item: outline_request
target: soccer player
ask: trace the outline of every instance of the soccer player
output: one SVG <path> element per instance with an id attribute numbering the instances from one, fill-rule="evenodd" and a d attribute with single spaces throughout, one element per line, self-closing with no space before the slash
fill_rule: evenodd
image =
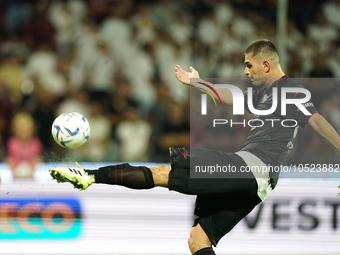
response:
<path id="1" fill-rule="evenodd" d="M 280 166 L 288 153 L 292 148 L 292 140 L 296 134 L 296 127 L 283 127 L 280 122 L 273 123 L 264 121 L 264 125 L 251 129 L 244 144 L 238 152 L 232 153 L 206 149 L 170 148 L 170 165 L 162 165 L 150 168 L 143 166 L 133 166 L 126 164 L 107 166 L 102 167 L 97 170 L 89 170 L 65 168 L 55 168 L 50 170 L 52 177 L 60 182 L 70 182 L 77 188 L 84 190 L 94 183 L 101 183 L 124 186 L 135 189 L 149 189 L 155 186 L 160 186 L 186 194 L 197 195 L 194 213 L 196 217 L 188 241 L 191 254 L 208 255 L 215 254 L 211 245 L 216 246 L 219 240 L 227 233 L 258 204 L 263 201 L 271 190 L 276 186 L 279 173 L 275 172 L 258 172 L 226 173 L 228 178 L 211 179 L 207 178 L 190 178 L 190 169 L 194 168 L 190 161 L 201 166 L 222 165 L 231 165 L 239 168 L 247 166 L 259 166 L 263 165 Z M 244 92 L 245 99 L 252 96 L 254 108 L 260 110 L 268 110 L 272 107 L 273 88 L 281 89 L 287 87 L 301 88 L 302 86 L 285 75 L 281 68 L 277 51 L 273 43 L 267 40 L 260 40 L 250 45 L 245 52 L 245 68 L 244 72 L 255 86 L 261 87 L 250 95 Z M 254 119 L 294 119 L 302 128 L 308 123 L 323 137 L 340 150 L 340 139 L 333 127 L 317 112 L 310 101 L 303 105 L 312 115 L 306 115 L 293 104 L 287 105 L 287 112 L 285 116 L 281 115 L 280 102 L 274 113 L 264 116 L 255 116 Z M 214 85 L 199 79 L 199 74 L 194 68 L 190 67 L 190 72 L 184 71 L 178 64 L 175 68 L 175 74 L 178 80 L 184 84 L 190 85 L 190 79 L 195 77 L 191 85 L 198 87 L 202 86 L 200 81 L 213 87 Z M 230 105 L 234 104 L 231 91 L 227 89 L 220 89 L 219 93 L 222 101 Z M 287 98 L 304 98 L 304 93 L 288 93 Z M 245 108 L 249 111 L 246 103 Z"/>

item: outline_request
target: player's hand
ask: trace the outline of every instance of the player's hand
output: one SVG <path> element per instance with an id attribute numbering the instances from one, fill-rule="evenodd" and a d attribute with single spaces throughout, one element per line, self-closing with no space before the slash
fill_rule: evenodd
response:
<path id="1" fill-rule="evenodd" d="M 190 85 L 190 79 L 193 78 L 199 78 L 199 74 L 197 70 L 196 70 L 192 67 L 190 67 L 190 72 L 185 71 L 178 65 L 176 65 L 175 70 L 175 74 L 177 79 L 184 84 L 189 85 Z"/>

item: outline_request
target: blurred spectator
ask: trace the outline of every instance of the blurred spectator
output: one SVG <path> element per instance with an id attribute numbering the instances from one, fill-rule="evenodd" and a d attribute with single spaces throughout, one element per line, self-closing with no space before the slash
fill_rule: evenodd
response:
<path id="1" fill-rule="evenodd" d="M 177 18 L 170 26 L 169 31 L 170 29 L 170 34 L 172 38 L 175 42 L 181 46 L 185 46 L 189 41 L 191 37 L 193 32 L 193 28 L 191 24 L 189 23 L 188 18 L 184 13 L 180 12 L 178 12 L 176 16 L 177 16 Z"/>
<path id="2" fill-rule="evenodd" d="M 100 27 L 101 32 L 104 38 L 110 47 L 112 52 L 114 52 L 120 55 L 127 51 L 130 43 L 132 29 L 130 25 L 126 19 L 130 12 L 130 10 L 124 5 L 129 4 L 126 2 L 132 2 L 129 0 L 121 1 L 116 4 L 111 6 L 109 10 L 110 10 L 110 16 L 105 19 Z"/>
<path id="3" fill-rule="evenodd" d="M 156 1 L 153 7 L 153 16 L 156 21 L 156 23 L 160 25 L 165 31 L 165 32 L 169 32 L 170 26 L 174 23 L 175 17 L 176 8 L 175 7 L 175 2 L 171 0 L 159 0 L 161 1 Z"/>
<path id="4" fill-rule="evenodd" d="M 10 0 L 12 1 L 7 1 L 9 2 L 9 6 L 7 11 L 6 20 L 6 30 L 10 32 L 11 33 L 15 33 L 22 32 L 23 25 L 27 23 L 27 22 L 30 18 L 32 14 L 32 1 L 30 0 Z"/>
<path id="5" fill-rule="evenodd" d="M 102 40 L 103 38 L 100 32 L 98 27 L 93 19 L 87 18 L 78 29 L 75 44 L 71 51 L 71 54 L 73 58 L 73 62 L 75 67 L 84 72 L 82 75 L 84 78 L 82 79 L 84 83 L 88 78 L 86 74 L 92 64 L 93 59 L 95 59 L 97 53 L 98 47 L 98 42 Z"/>
<path id="6" fill-rule="evenodd" d="M 34 136 L 35 127 L 34 122 L 32 116 L 26 113 L 22 112 L 14 116 L 13 121 L 13 130 L 14 136 L 9 139 L 7 145 L 7 156 L 5 161 L 9 164 L 10 167 L 13 172 L 14 178 L 32 178 L 34 170 L 36 165 L 39 161 L 41 155 L 42 149 L 42 144 L 40 140 Z"/>
<path id="7" fill-rule="evenodd" d="M 58 66 L 57 70 L 61 73 L 63 74 L 65 81 L 66 86 L 65 87 L 65 94 L 69 93 L 69 92 L 73 93 L 81 90 L 86 86 L 86 82 L 88 77 L 86 75 L 86 69 L 85 64 L 81 62 L 79 51 L 76 50 L 75 47 L 72 47 L 67 57 L 60 59 L 59 58 Z"/>
<path id="8" fill-rule="evenodd" d="M 0 115 L 0 145 L 1 143 L 0 150 L 0 158 L 3 158 L 4 154 L 4 149 L 2 148 L 6 148 L 7 140 L 9 139 L 10 135 L 11 123 L 13 114 L 17 105 L 13 102 L 9 94 L 9 92 L 7 88 L 4 84 L 0 78 L 0 110 L 1 108 Z"/>
<path id="9" fill-rule="evenodd" d="M 27 78 L 32 79 L 32 77 L 37 77 L 39 80 L 42 89 L 44 89 L 56 96 L 63 95 L 66 90 L 66 85 L 65 78 L 62 73 L 58 69 L 59 59 L 57 54 L 51 50 L 51 47 L 47 44 L 41 44 L 36 51 L 31 54 L 27 61 L 26 69 L 25 71 Z"/>
<path id="10" fill-rule="evenodd" d="M 238 54 L 243 55 L 244 51 L 243 45 L 242 45 L 233 31 L 230 24 L 229 24 L 224 27 L 223 28 L 223 32 L 219 41 L 218 48 L 219 53 L 224 56 L 229 56 L 233 54 Z"/>
<path id="11" fill-rule="evenodd" d="M 243 78 L 244 76 L 244 65 L 242 61 L 241 55 L 234 53 L 235 54 L 225 56 L 221 58 L 221 62 L 219 63 L 219 67 L 217 71 L 217 73 L 218 77 L 223 78 Z"/>
<path id="12" fill-rule="evenodd" d="M 150 147 L 151 157 L 151 161 L 163 161 L 158 158 L 157 159 L 158 144 L 158 140 L 164 128 L 167 123 L 168 113 L 167 113 L 173 102 L 171 100 L 169 88 L 165 85 L 158 81 L 159 82 L 155 82 L 156 91 L 157 97 L 157 101 L 153 107 L 150 111 L 148 118 L 149 123 L 151 124 L 153 129 L 152 132 Z"/>
<path id="13" fill-rule="evenodd" d="M 276 21 L 277 13 L 277 9 L 278 1 L 276 0 L 267 0 L 261 5 L 259 1 L 255 0 L 251 0 L 252 3 L 256 3 L 257 9 L 257 13 L 260 13 L 262 17 L 264 17 L 267 22 L 265 23 L 275 23 Z M 292 3 L 288 2 L 288 6 L 289 5 Z"/>
<path id="14" fill-rule="evenodd" d="M 319 46 L 319 50 L 324 53 L 325 52 L 330 48 L 331 43 L 337 39 L 338 37 L 338 33 L 335 27 L 329 23 L 327 21 L 325 17 L 322 13 L 317 13 L 316 16 L 316 23 L 310 25 L 309 27 L 308 34 L 315 43 Z"/>
<path id="15" fill-rule="evenodd" d="M 332 94 L 328 99 L 323 102 L 320 108 L 320 112 L 322 112 L 322 114 L 332 125 L 336 130 L 338 132 L 340 132 L 340 117 L 339 119 L 340 113 L 340 99 L 339 95 L 335 94 Z"/>
<path id="16" fill-rule="evenodd" d="M 299 54 L 302 60 L 302 68 L 304 75 L 305 73 L 307 77 L 313 67 L 313 59 L 316 57 L 317 53 L 317 46 L 312 40 L 309 36 L 305 36 L 305 37 L 302 44 L 299 48 L 299 50 L 295 53 Z"/>
<path id="17" fill-rule="evenodd" d="M 338 133 L 340 133 L 340 98 L 339 94 L 334 94 L 326 100 L 324 100 L 322 106 L 320 110 L 325 118 L 327 119 Z M 333 150 L 334 159 L 338 159 L 336 160 L 339 161 L 340 157 L 337 151 Z"/>
<path id="18" fill-rule="evenodd" d="M 293 52 L 290 57 L 290 60 L 288 65 L 287 66 L 287 71 L 286 73 L 289 77 L 294 78 L 301 78 L 305 77 L 303 70 L 301 57 L 297 54 L 294 52 Z"/>
<path id="19" fill-rule="evenodd" d="M 147 122 L 140 118 L 138 110 L 136 107 L 131 106 L 126 109 L 124 115 L 126 119 L 119 123 L 116 129 L 116 135 L 119 142 L 119 150 L 120 160 L 125 162 L 134 161 L 144 162 L 149 160 L 148 149 L 149 151 L 150 141 L 152 130 L 151 126 Z"/>
<path id="20" fill-rule="evenodd" d="M 53 2 L 49 10 L 49 17 L 52 23 L 57 31 L 55 40 L 58 52 L 63 56 L 66 56 L 69 52 L 72 44 L 75 40 L 76 34 L 82 20 L 85 16 L 86 12 L 86 5 L 84 1 L 76 0 L 58 0 Z"/>
<path id="21" fill-rule="evenodd" d="M 291 1 L 290 0 L 289 5 L 294 5 L 297 10 L 297 14 L 295 18 L 297 21 L 300 27 L 303 31 L 308 31 L 308 28 L 311 24 L 315 18 L 315 14 L 319 12 L 320 8 L 320 4 L 326 0 L 294 0 L 296 1 Z M 275 0 L 270 1 L 275 2 Z"/>
<path id="22" fill-rule="evenodd" d="M 302 33 L 298 30 L 294 21 L 293 20 L 289 20 L 288 22 L 287 31 L 287 44 L 288 50 L 293 51 L 298 51 L 300 50 L 303 39 L 303 37 Z"/>
<path id="23" fill-rule="evenodd" d="M 22 93 L 21 88 L 24 78 L 24 70 L 20 62 L 20 58 L 15 55 L 7 55 L 4 60 L 2 64 L 0 66 L 0 78 L 10 93 L 11 98 L 15 103 L 19 105 L 21 103 L 22 97 Z"/>
<path id="24" fill-rule="evenodd" d="M 78 91 L 71 91 L 68 93 L 68 97 L 63 101 L 60 103 L 56 110 L 56 116 L 66 112 L 76 112 L 81 114 L 86 117 L 89 116 L 88 98 L 88 94 L 86 90 L 82 90 Z"/>
<path id="25" fill-rule="evenodd" d="M 124 78 L 120 77 L 117 77 L 112 93 L 110 94 L 108 110 L 109 111 L 108 115 L 110 120 L 113 131 L 113 134 L 116 127 L 124 118 L 124 111 L 130 106 L 135 106 L 135 107 L 139 104 L 134 100 L 132 96 L 131 89 L 132 91 L 131 86 L 128 80 Z"/>
<path id="26" fill-rule="evenodd" d="M 152 44 L 148 44 L 140 47 L 136 44 L 131 45 L 130 52 L 132 53 L 126 63 L 125 67 L 124 74 L 129 80 L 131 84 L 131 92 L 132 96 L 138 103 L 142 110 L 147 112 L 152 106 L 155 101 L 155 90 L 153 86 L 151 81 L 155 74 L 155 70 L 154 49 Z"/>
<path id="27" fill-rule="evenodd" d="M 54 43 L 55 29 L 53 25 L 49 20 L 47 16 L 47 12 L 49 5 L 49 0 L 37 0 L 34 6 L 34 12 L 32 16 L 27 23 L 25 30 L 25 34 L 27 39 L 28 44 L 31 49 L 35 49 L 39 45 L 43 43 L 53 47 Z"/>
<path id="28" fill-rule="evenodd" d="M 108 156 L 107 154 L 109 149 L 110 143 L 111 126 L 109 119 L 105 116 L 106 112 L 105 102 L 99 98 L 91 98 L 89 103 L 90 107 L 90 111 L 87 119 L 90 125 L 90 138 L 80 149 L 83 160 L 89 161 L 93 161 L 98 162 L 106 160 Z"/>
<path id="29" fill-rule="evenodd" d="M 204 44 L 210 47 L 211 47 L 215 46 L 222 32 L 219 26 L 216 18 L 212 10 L 208 10 L 207 14 L 200 20 L 197 31 L 198 39 Z"/>
<path id="30" fill-rule="evenodd" d="M 328 21 L 329 22 L 334 25 L 340 28 L 340 18 L 339 20 L 340 12 L 340 0 L 330 0 L 323 4 L 322 9 L 324 15 Z"/>
<path id="31" fill-rule="evenodd" d="M 155 31 L 156 23 L 152 18 L 151 8 L 150 5 L 141 3 L 143 4 L 139 4 L 138 8 L 138 12 L 132 17 L 131 22 L 136 32 L 136 41 L 140 44 L 145 44 L 149 43 L 155 39 L 156 35 Z"/>
<path id="32" fill-rule="evenodd" d="M 327 57 L 327 63 L 330 69 L 334 76 L 335 77 L 340 77 L 340 69 L 338 68 L 340 64 L 340 42 L 339 40 L 333 43 L 332 44 Z"/>
<path id="33" fill-rule="evenodd" d="M 170 90 L 170 94 L 173 100 L 180 103 L 187 101 L 189 93 L 188 86 L 184 86 L 178 82 L 178 81 L 171 70 L 178 64 L 184 69 L 188 70 L 190 66 L 190 56 L 191 52 L 189 46 L 183 47 L 174 43 L 168 35 L 164 35 L 164 40 L 158 42 L 156 46 L 155 51 L 157 62 L 159 66 L 161 80 L 168 86 Z"/>
<path id="34" fill-rule="evenodd" d="M 47 76 L 55 70 L 57 61 L 57 55 L 52 51 L 50 46 L 46 44 L 40 44 L 37 50 L 32 52 L 27 60 L 26 69 L 26 73 L 28 77 L 32 77 L 32 76 L 36 75 L 40 78 L 44 78 L 44 76 Z"/>
<path id="35" fill-rule="evenodd" d="M 87 2 L 88 6 L 88 10 L 89 14 L 91 17 L 95 22 L 95 23 L 99 24 L 107 17 L 110 5 L 109 6 L 110 1 L 108 0 L 88 0 Z"/>
<path id="36" fill-rule="evenodd" d="M 187 115 L 187 111 L 183 109 L 186 107 L 182 104 L 172 103 L 167 110 L 167 116 L 166 121 L 163 127 L 157 140 L 156 154 L 157 160 L 165 163 L 169 156 L 169 147 L 190 147 L 190 140 L 189 125 Z"/>
<path id="37" fill-rule="evenodd" d="M 315 58 L 314 63 L 314 69 L 310 72 L 309 77 L 314 78 L 325 78 L 323 79 L 315 79 L 311 80 L 311 81 L 308 88 L 310 90 L 312 97 L 312 101 L 317 109 L 319 109 L 319 107 L 323 100 L 327 99 L 329 97 L 334 93 L 336 93 L 337 89 L 337 86 L 334 79 L 324 79 L 327 78 L 332 78 L 333 76 L 332 72 L 331 71 L 327 65 L 326 60 L 324 55 L 320 54 Z"/>
<path id="38" fill-rule="evenodd" d="M 110 51 L 105 41 L 97 41 L 96 53 L 93 58 L 88 67 L 87 73 L 88 79 L 88 88 L 92 91 L 96 91 L 109 92 L 113 84 L 113 82 L 117 69 L 113 56 L 110 55 Z"/>
<path id="39" fill-rule="evenodd" d="M 200 77 L 215 77 L 217 69 L 218 63 L 218 53 L 209 47 L 203 45 L 198 42 L 193 42 L 199 44 L 198 47 L 199 48 L 196 52 L 192 57 L 192 62 L 193 60 L 192 66 L 194 66 L 196 70 L 200 70 L 199 73 L 200 73 Z M 223 55 L 222 52 L 221 55 Z"/>
<path id="40" fill-rule="evenodd" d="M 333 77 L 333 74 L 327 64 L 325 56 L 322 54 L 321 54 L 317 56 L 316 57 L 314 61 L 314 69 L 310 72 L 309 77 L 314 78 L 329 78 Z"/>
<path id="41" fill-rule="evenodd" d="M 227 2 L 223 0 L 217 0 L 216 3 L 216 5 L 214 7 L 214 14 L 218 23 L 221 27 L 226 25 L 230 23 L 233 15 L 233 7 Z"/>
<path id="42" fill-rule="evenodd" d="M 6 56 L 11 55 L 17 56 L 20 60 L 21 63 L 25 63 L 24 62 L 28 56 L 29 52 L 29 48 L 19 35 L 13 33 L 8 36 L 4 42 L 0 45 L 1 54 Z"/>
<path id="43" fill-rule="evenodd" d="M 233 20 L 231 29 L 236 37 L 237 38 L 240 40 L 245 40 L 250 37 L 252 37 L 255 35 L 256 31 L 256 27 L 252 24 L 250 20 L 242 16 L 241 12 L 239 9 L 235 9 L 233 15 L 232 20 Z"/>
<path id="44" fill-rule="evenodd" d="M 252 36 L 247 37 L 246 44 L 243 44 L 243 49 L 244 49 L 253 42 L 265 38 L 274 42 L 276 41 L 276 28 L 275 23 L 271 23 L 259 21 L 255 20 L 257 21 L 257 28 Z M 257 17 L 257 15 L 252 15 L 249 17 Z"/>
<path id="45" fill-rule="evenodd" d="M 38 129 L 37 134 L 39 138 L 43 144 L 43 156 L 45 161 L 48 161 L 52 155 L 51 156 L 52 149 L 55 144 L 51 135 L 51 130 L 52 124 L 55 118 L 56 100 L 54 94 L 47 90 L 42 87 L 38 78 L 34 77 L 33 81 L 34 87 L 34 91 L 31 97 L 27 99 L 26 104 L 24 103 L 25 109 L 29 110 L 34 118 L 36 124 Z"/>

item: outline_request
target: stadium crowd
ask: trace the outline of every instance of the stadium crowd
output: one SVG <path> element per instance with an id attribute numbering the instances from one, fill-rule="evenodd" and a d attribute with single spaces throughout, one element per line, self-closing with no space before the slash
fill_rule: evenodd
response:
<path id="1" fill-rule="evenodd" d="M 162 0 L 156 1 L 108 0 L 11 0 L 0 2 L 0 114 L 1 158 L 11 163 L 11 157 L 26 157 L 22 155 L 12 155 L 9 142 L 11 137 L 17 135 L 13 128 L 13 121 L 18 113 L 25 112 L 34 119 L 35 131 L 30 139 L 41 141 L 41 161 L 77 160 L 86 161 L 141 161 L 168 162 L 168 146 L 189 146 L 189 89 L 177 81 L 174 75 L 174 66 L 179 63 L 186 71 L 191 65 L 199 71 L 201 77 L 238 78 L 244 77 L 244 48 L 255 40 L 266 38 L 276 42 L 276 0 L 257 1 L 253 0 L 212 1 L 204 0 Z M 287 33 L 287 65 L 286 74 L 291 77 L 340 78 L 340 0 L 289 1 L 289 15 Z M 70 151 L 64 150 L 53 142 L 51 134 L 51 125 L 56 116 L 67 111 L 79 112 L 86 116 L 91 125 L 91 138 L 83 147 Z M 311 92 L 316 107 L 340 133 L 340 87 L 334 82 L 324 82 L 322 86 L 311 83 L 307 87 Z M 323 140 L 306 127 L 307 131 L 297 137 L 305 150 L 296 149 L 289 160 L 293 162 L 323 163 L 340 159 L 335 150 L 325 145 Z M 245 139 L 246 129 L 225 129 L 223 149 L 236 151 Z M 239 144 L 227 141 L 238 135 Z M 224 109 L 227 118 L 232 118 L 230 110 Z M 17 151 L 26 147 L 18 146 Z"/>

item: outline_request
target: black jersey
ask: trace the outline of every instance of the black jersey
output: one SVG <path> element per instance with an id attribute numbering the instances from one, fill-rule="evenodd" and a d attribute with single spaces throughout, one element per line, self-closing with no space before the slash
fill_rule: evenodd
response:
<path id="1" fill-rule="evenodd" d="M 273 90 L 275 86 L 278 90 L 278 102 L 276 110 L 272 114 L 266 115 L 255 115 L 251 123 L 252 126 L 259 126 L 257 127 L 252 127 L 243 145 L 240 150 L 248 151 L 260 158 L 265 164 L 272 166 L 280 166 L 289 152 L 293 147 L 292 139 L 296 136 L 298 129 L 298 126 L 304 127 L 307 123 L 311 115 L 306 115 L 295 105 L 291 104 L 287 104 L 286 115 L 281 115 L 281 87 L 298 87 L 303 88 L 300 84 L 284 75 L 284 77 L 274 82 L 272 86 L 268 89 L 264 87 L 258 90 L 253 91 L 253 105 L 256 110 L 266 110 L 272 108 Z M 272 186 L 275 187 L 280 173 L 276 171 L 270 172 L 270 177 L 272 181 Z M 317 112 L 311 101 L 303 104 L 308 111 L 312 114 Z M 303 98 L 306 96 L 302 93 L 287 93 L 286 98 L 290 99 L 295 98 Z M 245 107 L 250 113 L 247 103 L 249 94 L 245 90 Z M 293 126 L 297 123 L 299 125 L 295 127 L 284 127 L 283 125 L 287 126 Z M 281 122 L 288 119 L 295 120 L 295 121 L 284 121 L 282 126 Z"/>

